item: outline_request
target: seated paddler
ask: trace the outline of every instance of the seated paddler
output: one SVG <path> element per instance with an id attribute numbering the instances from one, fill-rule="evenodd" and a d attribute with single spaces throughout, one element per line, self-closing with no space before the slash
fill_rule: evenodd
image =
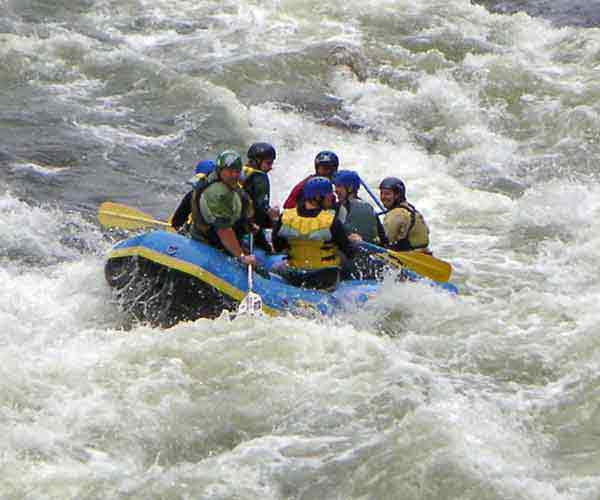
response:
<path id="1" fill-rule="evenodd" d="M 314 165 L 315 173 L 308 176 L 299 182 L 292 190 L 284 203 L 283 208 L 287 209 L 296 207 L 302 194 L 305 184 L 311 179 L 318 176 L 331 180 L 337 171 L 339 166 L 339 159 L 336 153 L 329 151 L 321 151 L 316 156 L 314 160 Z"/>
<path id="2" fill-rule="evenodd" d="M 263 249 L 268 252 L 272 252 L 272 247 L 265 234 L 265 230 L 273 228 L 273 222 L 278 219 L 280 213 L 278 207 L 271 207 L 270 202 L 270 184 L 268 173 L 272 170 L 274 162 L 276 158 L 276 150 L 271 144 L 263 142 L 259 142 L 251 145 L 247 153 L 248 162 L 244 167 L 242 172 L 241 181 L 243 187 L 252 201 L 254 209 L 254 221 L 259 228 L 255 235 L 254 240 L 256 246 Z"/>
<path id="3" fill-rule="evenodd" d="M 215 169 L 215 162 L 212 160 L 203 160 L 196 165 L 193 177 L 186 182 L 192 186 L 192 188 L 182 199 L 173 214 L 169 219 L 171 226 L 177 231 L 188 231 L 191 224 L 192 200 L 193 188 Z"/>
<path id="4" fill-rule="evenodd" d="M 318 288 L 325 289 L 335 287 L 340 280 L 341 266 L 340 253 L 350 260 L 354 255 L 354 250 L 335 208 L 335 197 L 331 181 L 325 177 L 316 176 L 308 180 L 304 186 L 299 203 L 296 207 L 284 210 L 279 221 L 275 224 L 272 235 L 273 244 L 276 251 L 286 251 L 288 256 L 287 264 L 278 270 L 291 284 L 308 288 Z"/>
<path id="5" fill-rule="evenodd" d="M 385 266 L 381 260 L 372 258 L 368 250 L 360 246 L 361 240 L 384 247 L 388 243 L 384 227 L 371 204 L 361 199 L 358 195 L 361 183 L 358 173 L 350 170 L 339 170 L 333 178 L 333 182 L 341 211 L 345 210 L 344 219 L 344 226 L 350 240 L 356 247 L 357 252 L 353 260 L 342 258 L 343 277 L 347 279 L 382 279 Z"/>
<path id="6" fill-rule="evenodd" d="M 397 251 L 418 251 L 430 254 L 429 245 L 429 229 L 421 213 L 411 204 L 406 200 L 406 189 L 403 181 L 395 177 L 385 177 L 379 185 L 381 202 L 387 210 L 383 222 L 388 241 L 387 248 Z"/>
<path id="7" fill-rule="evenodd" d="M 385 230 L 372 205 L 359 197 L 358 192 L 360 188 L 360 178 L 357 172 L 349 170 L 339 170 L 333 178 L 333 182 L 339 205 L 346 209 L 344 225 L 347 232 L 352 241 L 359 241 L 363 240 L 383 247 L 387 242 Z"/>
<path id="8" fill-rule="evenodd" d="M 238 183 L 242 169 L 242 161 L 240 155 L 233 151 L 224 151 L 217 156 L 214 171 L 202 179 L 195 185 L 192 195 L 192 222 L 190 230 L 191 237 L 215 247 L 224 250 L 247 265 L 255 265 L 256 261 L 254 255 L 249 255 L 244 251 L 240 242 L 245 234 L 249 234 L 251 227 L 252 206 L 248 196 Z"/>

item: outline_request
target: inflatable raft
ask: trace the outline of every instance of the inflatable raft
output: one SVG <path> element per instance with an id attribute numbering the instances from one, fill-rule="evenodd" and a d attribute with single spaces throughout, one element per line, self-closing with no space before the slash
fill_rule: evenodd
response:
<path id="1" fill-rule="evenodd" d="M 212 318 L 217 317 L 225 310 L 235 311 L 239 303 L 248 292 L 248 269 L 237 260 L 210 246 L 176 233 L 157 230 L 144 233 L 119 242 L 109 252 L 105 268 L 106 280 L 115 291 L 120 305 L 138 319 L 163 326 L 168 326 L 183 320 L 194 320 L 201 317 Z M 377 291 L 380 285 L 376 280 L 342 280 L 333 291 L 307 289 L 291 285 L 282 277 L 271 271 L 274 265 L 282 261 L 283 255 L 267 255 L 259 250 L 255 253 L 263 271 L 254 272 L 253 291 L 261 296 L 264 313 L 274 315 L 289 312 L 296 314 L 319 314 L 328 316 L 345 311 L 351 311 L 367 302 Z M 455 294 L 457 289 L 449 283 L 435 284 Z M 405 274 L 411 279 L 419 279 L 418 275 L 409 272 Z"/>

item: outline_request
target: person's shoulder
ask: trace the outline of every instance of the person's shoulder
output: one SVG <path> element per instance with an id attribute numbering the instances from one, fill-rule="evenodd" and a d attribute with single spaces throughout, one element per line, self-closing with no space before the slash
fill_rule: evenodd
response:
<path id="1" fill-rule="evenodd" d="M 205 189 L 204 194 L 211 195 L 218 194 L 222 194 L 226 193 L 230 191 L 229 187 L 224 183 L 219 181 L 218 181 L 211 184 Z"/>
<path id="2" fill-rule="evenodd" d="M 401 220 L 409 220 L 411 217 L 411 212 L 409 208 L 404 206 L 398 206 L 393 208 L 386 213 L 386 219 Z"/>
<path id="3" fill-rule="evenodd" d="M 367 210 L 375 212 L 374 211 L 374 209 L 372 205 L 368 202 L 362 199 L 358 198 L 353 198 L 350 203 L 363 208 Z"/>
<path id="4" fill-rule="evenodd" d="M 304 186 L 304 184 L 313 177 L 315 176 L 313 175 L 309 175 L 301 180 L 295 185 L 294 189 L 298 189 Z"/>
<path id="5" fill-rule="evenodd" d="M 219 203 L 230 202 L 235 195 L 235 191 L 230 188 L 225 184 L 221 182 L 215 182 L 206 188 L 202 195 L 203 198 L 209 203 Z"/>

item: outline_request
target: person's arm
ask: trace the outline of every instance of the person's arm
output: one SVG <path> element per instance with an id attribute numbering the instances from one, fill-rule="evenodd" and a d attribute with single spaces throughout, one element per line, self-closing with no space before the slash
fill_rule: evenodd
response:
<path id="1" fill-rule="evenodd" d="M 192 198 L 193 191 L 189 191 L 180 202 L 178 206 L 173 214 L 170 219 L 171 225 L 173 228 L 177 230 L 184 225 L 187 221 L 188 217 L 191 212 L 191 208 Z"/>
<path id="2" fill-rule="evenodd" d="M 356 250 L 351 243 L 344 227 L 340 220 L 336 218 L 333 223 L 331 227 L 332 238 L 334 242 L 340 250 L 348 259 L 352 259 L 356 255 Z"/>
<path id="3" fill-rule="evenodd" d="M 225 249 L 233 256 L 240 259 L 245 265 L 256 265 L 256 260 L 254 255 L 244 255 L 242 249 L 236 234 L 232 228 L 223 228 L 216 230 L 218 236 Z"/>
<path id="4" fill-rule="evenodd" d="M 281 219 L 275 221 L 272 233 L 271 235 L 272 239 L 272 243 L 273 247 L 276 252 L 283 252 L 289 246 L 286 239 L 279 236 L 279 232 L 281 227 Z"/>
<path id="5" fill-rule="evenodd" d="M 255 260 L 254 256 L 245 256 L 243 252 L 237 236 L 235 232 L 234 227 L 243 217 L 242 201 L 238 193 L 229 191 L 223 185 L 213 184 L 202 193 L 199 204 L 200 210 L 205 221 L 213 227 L 226 251 L 246 264 L 254 264 Z"/>
<path id="6" fill-rule="evenodd" d="M 378 245 L 384 247 L 388 246 L 388 239 L 386 234 L 385 229 L 380 219 L 376 215 L 377 231 L 377 232 L 379 240 Z"/>

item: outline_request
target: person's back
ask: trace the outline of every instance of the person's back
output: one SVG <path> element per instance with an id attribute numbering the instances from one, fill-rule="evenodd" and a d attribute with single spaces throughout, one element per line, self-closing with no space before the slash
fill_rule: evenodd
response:
<path id="1" fill-rule="evenodd" d="M 333 189 L 330 181 L 322 177 L 315 177 L 306 183 L 302 197 L 302 204 L 295 208 L 285 209 L 273 232 L 273 243 L 277 251 L 288 250 L 288 268 L 281 273 L 293 284 L 310 288 L 328 288 L 336 285 L 340 275 L 340 252 L 351 258 L 354 253 L 342 224 L 336 216 L 336 212 L 333 206 Z"/>
<path id="2" fill-rule="evenodd" d="M 340 205 L 345 208 L 346 214 L 344 220 L 344 227 L 353 240 L 362 240 L 379 245 L 384 245 L 387 240 L 384 229 L 374 209 L 368 202 L 364 201 L 358 197 L 358 193 L 360 186 L 360 178 L 355 171 L 345 170 L 341 170 L 334 176 L 333 181 Z"/>
<path id="3" fill-rule="evenodd" d="M 400 179 L 393 177 L 387 177 L 380 184 L 381 201 L 388 210 L 384 218 L 384 226 L 388 241 L 387 247 L 396 251 L 408 251 L 415 250 L 429 253 L 429 229 L 421 213 L 406 200 L 405 188 L 404 184 Z"/>
<path id="4" fill-rule="evenodd" d="M 192 190 L 188 191 L 182 199 L 170 218 L 169 221 L 172 227 L 177 231 L 186 230 L 191 224 L 192 200 L 193 193 L 195 186 L 214 170 L 215 166 L 215 162 L 211 160 L 206 160 L 198 163 L 195 168 L 195 175 L 187 182 L 192 186 Z"/>
<path id="5" fill-rule="evenodd" d="M 377 230 L 380 223 L 374 209 L 369 203 L 364 201 L 359 198 L 354 198 L 347 201 L 344 205 L 347 211 L 346 221 L 344 225 L 349 234 L 359 234 L 362 240 L 379 245 L 382 244 L 380 232 Z"/>

